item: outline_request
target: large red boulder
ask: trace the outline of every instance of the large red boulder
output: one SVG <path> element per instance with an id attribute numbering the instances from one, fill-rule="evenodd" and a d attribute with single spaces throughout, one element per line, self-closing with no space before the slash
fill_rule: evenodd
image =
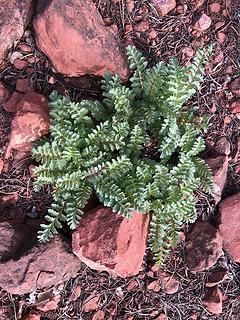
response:
<path id="1" fill-rule="evenodd" d="M 79 226 L 73 234 L 72 244 L 73 252 L 85 263 L 90 267 L 99 271 L 106 271 L 115 276 L 126 277 L 135 275 L 139 273 L 142 264 L 146 246 L 146 241 L 148 232 L 149 218 L 148 214 L 133 213 L 133 218 L 127 219 L 113 212 L 110 208 L 100 206 L 85 214 L 82 219 Z"/>
<path id="2" fill-rule="evenodd" d="M 9 0 L 5 1 L 0 1 L 0 40 L 1 38 L 0 45 L 0 67 L 7 55 L 9 49 L 14 45 L 16 41 L 20 40 L 24 32 L 27 25 L 31 19 L 33 10 L 33 1 L 25 0 Z"/>
<path id="3" fill-rule="evenodd" d="M 59 236 L 57 236 L 51 241 L 45 244 L 39 245 L 36 238 L 37 230 L 38 225 L 32 226 L 19 221 L 9 222 L 3 220 L 0 224 L 0 232 L 1 236 L 0 247 L 0 287 L 5 290 L 13 294 L 24 294 L 38 290 L 44 290 L 68 280 L 72 277 L 76 276 L 77 272 L 80 268 L 80 260 L 70 253 L 70 245 Z"/>
<path id="4" fill-rule="evenodd" d="M 24 157 L 31 154 L 32 147 L 32 143 L 39 138 L 44 135 L 48 133 L 50 125 L 50 121 L 48 107 L 48 103 L 47 99 L 43 96 L 34 92 L 29 93 L 25 94 L 17 105 L 16 109 L 17 109 L 16 113 L 12 121 L 9 142 L 5 155 L 5 158 L 8 159 L 11 155 L 11 154 L 15 149 L 17 152 L 17 158 Z"/>
<path id="5" fill-rule="evenodd" d="M 39 0 L 37 8 L 36 16 L 34 20 L 34 25 L 36 36 L 36 41 L 39 48 L 42 51 L 49 57 L 56 71 L 69 76 L 77 76 L 87 74 L 93 74 L 102 76 L 107 69 L 111 72 L 120 74 L 122 78 L 126 80 L 128 76 L 128 71 L 126 58 L 122 50 L 118 37 L 110 27 L 106 27 L 92 0 L 77 1 L 75 0 L 70 1 L 66 0 Z"/>
<path id="6" fill-rule="evenodd" d="M 222 239 L 217 229 L 212 226 L 208 223 L 204 221 L 196 222 L 193 229 L 188 237 L 186 245 L 186 260 L 189 270 L 195 272 L 200 272 L 206 270 L 210 268 L 215 264 L 222 254 Z"/>
<path id="7" fill-rule="evenodd" d="M 240 217 L 240 193 L 238 193 L 229 197 L 222 201 L 219 205 L 219 216 L 220 222 L 219 227 L 219 231 L 222 236 L 224 245 L 226 249 L 236 262 L 240 262 L 240 223 L 239 225 Z"/>

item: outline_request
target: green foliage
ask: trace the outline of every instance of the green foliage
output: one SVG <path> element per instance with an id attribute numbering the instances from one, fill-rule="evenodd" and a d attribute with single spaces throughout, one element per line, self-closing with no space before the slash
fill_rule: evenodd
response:
<path id="1" fill-rule="evenodd" d="M 53 92 L 50 103 L 51 121 L 50 137 L 49 141 L 43 141 L 33 149 L 33 154 L 41 164 L 36 170 L 37 177 L 36 186 L 38 188 L 45 184 L 52 184 L 54 192 L 54 202 L 46 217 L 48 224 L 44 224 L 38 238 L 43 242 L 51 238 L 65 222 L 74 230 L 83 214 L 83 210 L 94 189 L 103 204 L 126 217 L 131 217 L 132 211 L 136 210 L 142 213 L 150 212 L 152 217 L 150 228 L 150 244 L 158 263 L 162 263 L 169 250 L 178 242 L 178 233 L 183 223 L 192 222 L 196 219 L 196 205 L 195 191 L 199 188 L 206 192 L 211 192 L 212 188 L 211 174 L 206 164 L 197 156 L 206 147 L 200 135 L 205 123 L 199 124 L 192 109 L 183 107 L 185 102 L 196 92 L 203 77 L 204 64 L 207 58 L 207 50 L 199 49 L 191 67 L 181 67 L 175 58 L 171 59 L 168 65 L 161 62 L 152 68 L 148 68 L 145 58 L 133 47 L 128 47 L 128 57 L 132 73 L 130 88 L 123 85 L 119 76 L 106 73 L 102 83 L 103 95 L 103 102 L 87 100 L 75 103 L 70 101 L 67 97 L 59 97 Z"/>

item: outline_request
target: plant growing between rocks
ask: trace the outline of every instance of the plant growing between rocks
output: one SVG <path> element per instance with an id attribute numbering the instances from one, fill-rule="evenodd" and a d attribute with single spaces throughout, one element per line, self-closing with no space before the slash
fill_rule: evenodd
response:
<path id="1" fill-rule="evenodd" d="M 83 213 L 82 209 L 87 203 L 94 189 L 101 202 L 126 218 L 130 218 L 133 210 L 143 213 L 151 212 L 150 236 L 150 244 L 159 265 L 177 242 L 179 231 L 183 223 L 196 221 L 196 202 L 195 191 L 199 188 L 206 192 L 212 192 L 211 173 L 204 161 L 197 156 L 206 147 L 200 133 L 207 125 L 197 119 L 193 108 L 184 107 L 184 103 L 195 93 L 203 77 L 204 66 L 209 50 L 199 49 L 191 66 L 181 67 L 174 57 L 166 66 L 162 61 L 152 68 L 148 68 L 145 58 L 133 47 L 128 46 L 128 58 L 132 72 L 130 88 L 122 84 L 120 77 L 106 73 L 102 85 L 104 98 L 102 102 L 87 100 L 75 103 L 67 97 L 59 97 L 55 92 L 51 95 L 50 112 L 52 121 L 50 131 L 50 141 L 43 140 L 33 150 L 33 154 L 38 161 L 42 163 L 35 171 L 37 175 L 36 188 L 46 184 L 52 184 L 54 201 L 46 217 L 48 224 L 43 224 L 38 236 L 41 243 L 49 240 L 66 221 L 72 230 L 76 228 Z"/>

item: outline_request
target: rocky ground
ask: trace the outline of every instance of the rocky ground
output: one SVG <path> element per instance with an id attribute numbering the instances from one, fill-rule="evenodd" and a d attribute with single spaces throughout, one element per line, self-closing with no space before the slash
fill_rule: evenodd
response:
<path id="1" fill-rule="evenodd" d="M 161 320 L 240 319 L 240 229 L 239 225 L 240 211 L 240 68 L 238 35 L 239 31 L 240 15 L 238 0 L 205 1 L 201 0 L 165 0 L 90 0 L 80 1 L 72 0 L 24 1 L 10 0 L 1 2 L 0 13 L 0 137 L 0 289 L 0 320 L 115 319 L 156 319 Z M 37 245 L 36 234 L 45 213 L 51 202 L 51 188 L 47 187 L 37 193 L 33 188 L 35 160 L 31 158 L 32 143 L 49 131 L 48 95 L 54 89 L 76 101 L 86 98 L 101 99 L 100 78 L 105 69 L 119 73 L 125 82 L 128 76 L 125 48 L 128 44 L 133 44 L 143 52 L 151 65 L 176 55 L 183 65 L 189 64 L 197 48 L 210 43 L 214 45 L 213 54 L 206 67 L 206 75 L 200 91 L 188 104 L 198 108 L 198 113 L 209 118 L 209 129 L 205 136 L 207 149 L 203 156 L 213 171 L 215 194 L 211 197 L 199 192 L 198 210 L 200 219 L 192 226 L 184 226 L 180 241 L 162 268 L 158 269 L 146 244 L 149 217 L 135 214 L 134 219 L 126 221 L 100 205 L 94 195 L 86 208 L 87 213 L 78 229 L 71 235 L 67 228 L 51 242 L 43 245 Z"/>

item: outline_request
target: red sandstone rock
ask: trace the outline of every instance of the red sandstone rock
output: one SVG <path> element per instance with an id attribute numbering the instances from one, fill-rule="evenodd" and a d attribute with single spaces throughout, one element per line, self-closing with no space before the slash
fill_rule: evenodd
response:
<path id="1" fill-rule="evenodd" d="M 10 93 L 6 88 L 4 84 L 0 82 L 0 106 L 1 106 L 9 99 L 10 95 Z"/>
<path id="2" fill-rule="evenodd" d="M 18 104 L 16 113 L 12 121 L 9 143 L 5 155 L 5 159 L 9 158 L 13 150 L 18 150 L 18 157 L 20 158 L 30 154 L 32 147 L 32 143 L 43 135 L 48 133 L 49 128 L 50 124 L 47 99 L 43 96 L 34 92 L 29 93 L 25 94 Z"/>
<path id="3" fill-rule="evenodd" d="M 221 136 L 216 142 L 211 151 L 211 154 L 216 155 L 229 155 L 231 151 L 231 148 L 229 140 L 224 136 Z"/>
<path id="4" fill-rule="evenodd" d="M 37 12 L 34 22 L 34 26 L 36 34 L 36 41 L 39 48 L 42 51 L 49 57 L 56 71 L 69 76 L 76 76 L 88 74 L 93 74 L 102 76 L 107 68 L 110 72 L 120 74 L 125 81 L 128 77 L 128 72 L 127 61 L 120 45 L 120 41 L 114 32 L 110 28 L 105 26 L 101 17 L 95 6 L 91 0 L 79 1 L 74 0 L 70 2 L 66 0 L 53 0 L 46 5 L 44 0 L 38 1 Z"/>
<path id="5" fill-rule="evenodd" d="M 210 27 L 211 23 L 211 18 L 204 13 L 203 13 L 201 17 L 197 20 L 194 26 L 195 29 L 201 32 L 205 31 Z"/>
<path id="6" fill-rule="evenodd" d="M 215 157 L 210 157 L 206 159 L 206 162 L 210 168 L 212 172 L 213 176 L 214 192 L 214 197 L 217 204 L 221 199 L 222 193 L 222 192 L 225 186 L 227 177 L 228 163 L 228 157 L 226 156 L 213 156 Z"/>
<path id="7" fill-rule="evenodd" d="M 180 285 L 178 280 L 172 275 L 168 273 L 162 273 L 164 272 L 160 273 L 160 279 L 162 283 L 165 293 L 170 294 L 168 295 L 175 294 L 178 290 Z"/>
<path id="8" fill-rule="evenodd" d="M 13 63 L 14 67 L 19 70 L 21 70 L 25 69 L 28 65 L 28 64 L 25 60 L 19 59 L 15 59 Z"/>
<path id="9" fill-rule="evenodd" d="M 40 314 L 39 314 L 35 311 L 33 311 L 29 313 L 26 319 L 27 320 L 40 320 L 41 318 Z"/>
<path id="10" fill-rule="evenodd" d="M 227 269 L 225 268 L 220 267 L 215 270 L 211 271 L 211 272 L 208 276 L 205 285 L 207 287 L 212 287 L 217 285 L 221 283 L 226 279 L 227 275 Z"/>
<path id="11" fill-rule="evenodd" d="M 161 16 L 165 16 L 166 15 L 176 7 L 176 1 L 174 0 L 152 0 L 153 4 L 155 5 L 157 10 L 160 14 Z"/>
<path id="12" fill-rule="evenodd" d="M 159 280 L 155 280 L 151 282 L 147 285 L 147 289 L 154 292 L 159 292 L 161 288 L 161 284 Z"/>
<path id="13" fill-rule="evenodd" d="M 94 315 L 92 319 L 93 320 L 105 320 L 105 315 L 104 311 L 100 310 L 98 310 Z"/>
<path id="14" fill-rule="evenodd" d="M 240 100 L 236 100 L 238 101 L 233 101 L 229 106 L 229 108 L 230 112 L 234 114 L 236 113 L 240 113 Z"/>
<path id="15" fill-rule="evenodd" d="M 203 221 L 201 222 L 196 222 L 193 229 L 190 234 L 188 240 L 186 244 L 186 260 L 189 270 L 195 272 L 200 272 L 208 269 L 212 267 L 217 261 L 222 254 L 222 239 L 217 229 L 210 225 L 209 223 Z"/>
<path id="16" fill-rule="evenodd" d="M 23 96 L 24 95 L 18 92 L 14 91 L 11 96 L 8 100 L 4 105 L 4 109 L 8 112 L 16 112 L 16 109 L 19 102 Z"/>
<path id="17" fill-rule="evenodd" d="M 240 76 L 234 80 L 230 83 L 230 89 L 234 96 L 239 97 L 240 97 Z"/>
<path id="18" fill-rule="evenodd" d="M 222 201 L 219 205 L 219 216 L 220 222 L 219 227 L 219 231 L 223 239 L 223 244 L 226 249 L 236 262 L 240 262 L 240 223 L 239 225 L 240 217 L 240 193 L 238 193 L 229 197 Z"/>
<path id="19" fill-rule="evenodd" d="M 98 309 L 99 304 L 100 300 L 100 296 L 101 295 L 97 294 L 94 293 L 90 295 L 83 303 L 83 311 L 86 312 L 94 311 L 94 310 Z"/>
<path id="20" fill-rule="evenodd" d="M 32 1 L 26 0 L 9 0 L 7 1 L 2 1 L 0 7 L 0 19 L 1 23 L 0 32 L 0 40 L 1 38 L 0 47 L 0 66 L 6 57 L 8 52 L 8 51 L 16 41 L 20 40 L 23 34 L 25 29 L 31 18 L 32 14 Z"/>
<path id="21" fill-rule="evenodd" d="M 220 314 L 222 311 L 222 293 L 218 287 L 219 286 L 214 286 L 216 287 L 207 288 L 203 299 L 203 304 L 207 309 L 210 313 L 215 314 Z"/>
<path id="22" fill-rule="evenodd" d="M 29 228 L 26 224 L 16 221 L 11 223 L 4 221 L 0 223 L 0 262 L 1 266 L 0 279 L 0 287 L 5 290 L 13 294 L 23 294 L 39 290 L 47 289 L 69 279 L 77 274 L 80 267 L 80 261 L 74 255 L 70 253 L 70 246 L 59 237 L 61 236 L 56 236 L 52 241 L 42 245 L 38 245 L 36 237 L 37 232 L 36 228 L 39 228 L 39 224 L 34 228 Z"/>
<path id="23" fill-rule="evenodd" d="M 214 13 L 219 13 L 221 10 L 221 5 L 217 2 L 215 2 L 209 5 L 209 7 L 211 12 Z"/>
<path id="24" fill-rule="evenodd" d="M 128 219 L 116 214 L 109 208 L 100 206 L 86 214 L 82 218 L 79 226 L 73 234 L 73 238 L 72 242 L 73 252 L 85 263 L 90 267 L 99 271 L 106 271 L 111 274 L 126 277 L 138 274 L 140 270 L 146 246 L 146 240 L 148 231 L 149 215 L 145 214 L 134 213 L 132 218 Z"/>

